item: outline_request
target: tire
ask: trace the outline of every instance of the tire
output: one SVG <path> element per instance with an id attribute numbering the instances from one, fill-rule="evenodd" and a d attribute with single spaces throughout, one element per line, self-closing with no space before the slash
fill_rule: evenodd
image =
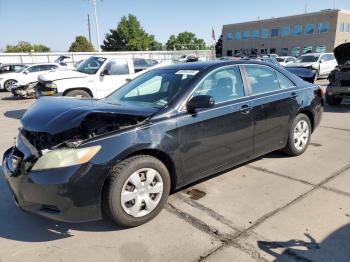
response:
<path id="1" fill-rule="evenodd" d="M 17 83 L 17 81 L 12 79 L 10 79 L 4 82 L 4 90 L 8 91 L 9 93 L 11 90 L 10 86 Z"/>
<path id="2" fill-rule="evenodd" d="M 308 117 L 304 114 L 298 114 L 294 120 L 292 124 L 289 132 L 287 144 L 284 150 L 288 155 L 293 156 L 298 156 L 304 153 L 306 150 L 310 142 L 311 136 L 311 130 L 312 128 L 311 123 Z M 294 132 L 299 129 L 303 130 L 300 132 L 296 133 Z M 305 129 L 304 127 L 306 123 L 307 127 Z M 302 122 L 302 126 L 298 125 Z"/>
<path id="3" fill-rule="evenodd" d="M 149 221 L 158 215 L 165 205 L 170 191 L 170 175 L 165 165 L 159 160 L 151 156 L 145 155 L 137 155 L 129 158 L 119 163 L 113 167 L 105 183 L 102 194 L 102 210 L 107 217 L 117 224 L 123 227 L 135 227 L 143 224 Z M 152 184 L 147 187 L 150 181 L 146 178 L 152 178 L 152 172 L 154 175 Z M 152 190 L 159 192 L 154 194 L 150 193 L 146 190 Z M 139 186 L 135 186 L 143 179 L 145 180 Z M 159 190 L 162 184 L 162 191 Z M 124 200 L 122 195 L 125 196 Z M 150 203 L 149 205 L 145 203 Z"/>
<path id="4" fill-rule="evenodd" d="M 73 90 L 66 93 L 65 96 L 71 97 L 82 98 L 91 98 L 91 95 L 87 92 L 83 90 L 79 89 L 75 90 Z"/>
<path id="5" fill-rule="evenodd" d="M 341 104 L 342 100 L 342 98 L 337 98 L 331 95 L 326 94 L 326 103 L 327 101 L 328 105 L 333 106 L 337 106 Z"/>

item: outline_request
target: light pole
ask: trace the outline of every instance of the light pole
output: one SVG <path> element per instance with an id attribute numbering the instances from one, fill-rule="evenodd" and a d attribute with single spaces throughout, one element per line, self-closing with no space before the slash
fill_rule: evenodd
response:
<path id="1" fill-rule="evenodd" d="M 97 15 L 96 4 L 96 0 L 91 0 L 91 2 L 94 8 L 94 12 L 95 20 L 96 28 L 97 42 L 98 48 L 98 52 L 101 52 L 100 42 L 99 33 L 98 19 Z"/>

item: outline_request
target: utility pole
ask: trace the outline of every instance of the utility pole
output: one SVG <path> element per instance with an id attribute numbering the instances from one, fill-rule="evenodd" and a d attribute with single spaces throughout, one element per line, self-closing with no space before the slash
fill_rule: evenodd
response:
<path id="1" fill-rule="evenodd" d="M 97 38 L 98 52 L 101 52 L 100 42 L 99 33 L 98 19 L 97 15 L 96 4 L 96 0 L 91 0 L 92 5 L 93 3 L 94 11 L 95 18 L 96 32 Z"/>
<path id="2" fill-rule="evenodd" d="M 87 14 L 88 22 L 88 27 L 89 41 L 91 44 L 91 31 L 90 18 L 89 14 Z"/>

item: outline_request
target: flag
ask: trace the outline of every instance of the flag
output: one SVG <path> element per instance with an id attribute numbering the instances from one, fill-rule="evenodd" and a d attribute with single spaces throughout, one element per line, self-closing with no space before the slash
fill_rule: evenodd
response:
<path id="1" fill-rule="evenodd" d="M 214 28 L 212 28 L 212 38 L 215 42 L 216 40 L 216 38 Z"/>

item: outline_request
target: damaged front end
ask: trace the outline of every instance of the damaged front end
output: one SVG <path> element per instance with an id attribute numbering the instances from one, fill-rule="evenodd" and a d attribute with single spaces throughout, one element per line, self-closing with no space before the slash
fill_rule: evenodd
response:
<path id="1" fill-rule="evenodd" d="M 35 132 L 29 131 L 24 128 L 21 129 L 17 139 L 21 141 L 21 143 L 25 145 L 26 149 L 18 148 L 18 142 L 13 150 L 13 164 L 17 167 L 15 171 L 20 173 L 31 169 L 38 159 L 44 155 L 54 150 L 65 149 L 72 149 L 77 148 L 86 141 L 100 136 L 134 127 L 139 125 L 146 120 L 143 116 L 123 115 L 107 113 L 92 113 L 86 117 L 80 126 L 56 134 L 52 134 L 45 132 Z M 28 151 L 26 157 L 23 151 Z"/>
<path id="2" fill-rule="evenodd" d="M 343 98 L 350 96 L 350 43 L 345 43 L 335 48 L 334 52 L 336 59 L 338 63 L 338 67 L 330 73 L 328 77 L 329 83 L 326 93 L 326 99 L 329 105 L 339 105 L 342 101 Z"/>
<path id="3" fill-rule="evenodd" d="M 26 98 L 35 98 L 36 91 L 38 82 L 32 82 L 34 83 L 29 83 L 25 85 L 14 85 L 11 89 L 12 94 L 17 97 Z"/>

